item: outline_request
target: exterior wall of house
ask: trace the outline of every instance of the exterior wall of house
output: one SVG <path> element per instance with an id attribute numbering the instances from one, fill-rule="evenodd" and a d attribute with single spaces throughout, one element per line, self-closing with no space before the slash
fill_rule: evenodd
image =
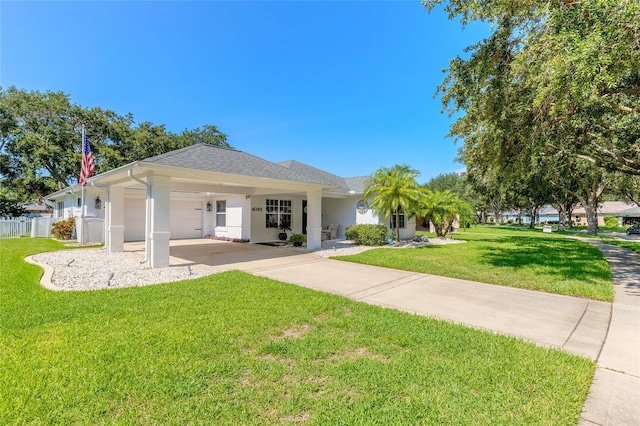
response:
<path id="1" fill-rule="evenodd" d="M 586 215 L 585 213 L 578 212 L 580 213 L 573 213 L 572 218 L 573 222 L 574 220 L 574 225 L 580 225 L 587 226 L 587 222 Z M 604 217 L 607 216 L 616 216 L 615 214 L 611 214 L 607 213 L 605 214 L 598 212 L 597 215 L 597 222 L 598 226 L 605 226 Z"/>
<path id="2" fill-rule="evenodd" d="M 287 234 L 296 233 L 302 233 L 302 216 L 303 214 L 302 201 L 307 199 L 305 196 L 289 194 L 274 194 L 272 195 L 251 196 L 250 201 L 250 220 L 248 225 L 250 229 L 251 242 L 274 241 L 278 240 L 278 237 L 281 230 L 277 228 L 267 228 L 266 224 L 267 220 L 267 211 L 266 200 L 284 200 L 291 201 L 291 231 Z"/>
<path id="3" fill-rule="evenodd" d="M 203 201 L 204 223 L 203 229 L 205 230 L 204 235 L 213 235 L 217 237 L 223 237 L 235 239 L 249 239 L 251 236 L 251 199 L 243 195 L 231 195 L 212 198 Z M 218 201 L 226 201 L 225 224 L 218 223 L 222 215 L 216 211 Z M 210 202 L 212 207 L 210 212 L 206 211 L 206 202 Z"/>
<path id="4" fill-rule="evenodd" d="M 266 228 L 266 199 L 291 200 L 292 212 L 292 233 L 302 233 L 302 202 L 307 198 L 303 196 L 285 194 L 285 195 L 251 196 L 250 233 L 252 242 L 269 241 L 277 240 L 280 230 L 276 228 Z M 344 198 L 322 198 L 322 217 L 321 224 L 324 229 L 333 224 L 339 224 L 337 238 L 344 238 L 346 229 L 350 226 L 361 223 L 378 224 L 384 224 L 371 209 L 365 214 L 358 213 L 356 208 L 358 201 L 362 199 L 361 196 L 355 195 Z M 402 238 L 411 238 L 415 233 L 415 219 L 408 219 L 406 228 L 401 229 Z"/>
<path id="5" fill-rule="evenodd" d="M 266 199 L 291 200 L 292 233 L 302 233 L 303 201 L 307 198 L 302 195 L 284 194 L 280 195 L 250 196 L 230 194 L 226 196 L 205 197 L 197 194 L 171 193 L 170 211 L 171 231 L 171 238 L 197 238 L 211 235 L 230 238 L 249 239 L 253 242 L 278 240 L 279 228 L 266 228 Z M 389 227 L 389 220 L 383 220 L 371 209 L 363 213 L 357 212 L 357 204 L 362 198 L 360 194 L 343 198 L 322 198 L 322 227 L 326 228 L 331 224 L 339 224 L 338 238 L 344 238 L 346 229 L 355 224 L 383 224 Z M 146 195 L 144 190 L 126 190 L 124 197 L 125 219 L 125 241 L 143 241 L 145 233 L 145 214 Z M 106 194 L 93 188 L 85 190 L 86 208 L 85 216 L 105 218 Z M 66 194 L 54 201 L 54 217 L 81 217 L 81 208 L 77 207 L 79 194 Z M 405 218 L 406 226 L 401 229 L 401 238 L 406 239 L 411 238 L 415 235 L 416 223 L 415 218 Z M 225 226 L 219 226 L 216 222 L 216 201 L 226 200 Z M 95 209 L 96 196 L 101 199 L 101 209 Z M 211 203 L 211 212 L 207 211 L 207 202 Z M 59 202 L 63 202 L 63 208 L 59 211 Z"/>
<path id="6" fill-rule="evenodd" d="M 357 203 L 362 197 L 357 196 L 352 196 L 345 198 L 323 198 L 322 203 L 322 227 L 326 229 L 332 224 L 339 224 L 337 235 L 338 238 L 344 238 L 346 229 L 351 226 L 358 223 L 358 214 L 356 209 Z"/>
<path id="7" fill-rule="evenodd" d="M 351 226 L 357 224 L 372 224 L 376 225 L 380 224 L 385 225 L 389 228 L 390 224 L 390 220 L 383 220 L 373 209 L 369 208 L 366 212 L 362 213 L 358 212 L 357 207 L 359 201 L 362 200 L 362 194 L 350 196 L 345 198 L 323 198 L 323 217 L 322 224 L 324 229 L 331 224 L 339 223 L 340 227 L 338 233 L 338 238 L 344 238 L 346 229 Z M 403 239 L 410 239 L 415 235 L 416 227 L 416 221 L 415 217 L 405 217 L 405 227 L 400 229 L 400 237 Z"/>
<path id="8" fill-rule="evenodd" d="M 510 220 L 511 220 L 513 224 L 518 222 L 518 213 L 513 211 L 508 212 L 504 213 L 501 217 L 501 223 L 506 223 Z M 526 224 L 530 223 L 530 217 L 526 215 L 522 215 L 522 223 Z M 557 220 L 557 216 L 556 214 L 556 219 L 549 218 L 548 220 Z M 541 220 L 543 220 L 543 215 L 540 215 Z"/>
<path id="9" fill-rule="evenodd" d="M 66 219 L 72 217 L 78 217 L 82 216 L 82 207 L 78 207 L 81 205 L 81 192 L 78 188 L 73 194 L 66 194 L 58 198 L 53 201 L 54 205 L 53 217 L 56 218 Z M 85 214 L 86 217 L 93 217 L 104 218 L 104 211 L 106 203 L 106 194 L 93 188 L 85 188 L 85 201 L 86 205 Z M 99 197 L 101 206 L 99 210 L 96 207 L 96 198 Z M 62 203 L 62 209 L 60 209 L 61 205 Z"/>

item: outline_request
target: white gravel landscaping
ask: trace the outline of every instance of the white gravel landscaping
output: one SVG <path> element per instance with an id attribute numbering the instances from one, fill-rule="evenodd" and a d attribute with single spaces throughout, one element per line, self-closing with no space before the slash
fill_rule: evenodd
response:
<path id="1" fill-rule="evenodd" d="M 109 288 L 118 288 L 148 285 L 176 281 L 209 275 L 217 271 L 185 266 L 173 266 L 152 269 L 140 263 L 144 256 L 137 252 L 126 252 L 110 253 L 100 249 L 79 249 L 40 253 L 31 257 L 36 263 L 49 265 L 54 270 L 51 279 L 52 285 L 60 289 L 75 290 L 89 290 Z"/>

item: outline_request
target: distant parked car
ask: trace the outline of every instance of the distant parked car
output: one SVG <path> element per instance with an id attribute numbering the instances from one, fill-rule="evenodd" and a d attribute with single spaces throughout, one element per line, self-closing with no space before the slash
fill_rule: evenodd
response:
<path id="1" fill-rule="evenodd" d="M 635 234 L 640 234 L 640 224 L 639 224 L 632 225 L 632 226 L 626 230 L 626 234 L 628 235 Z"/>

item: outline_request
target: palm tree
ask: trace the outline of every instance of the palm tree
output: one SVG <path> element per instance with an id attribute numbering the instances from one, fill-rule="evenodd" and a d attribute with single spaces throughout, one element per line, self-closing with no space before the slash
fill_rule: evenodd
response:
<path id="1" fill-rule="evenodd" d="M 445 237 L 456 218 L 462 227 L 472 223 L 475 215 L 473 207 L 456 194 L 448 190 L 444 191 L 431 191 L 427 189 L 423 198 L 420 206 L 417 211 L 417 215 L 429 222 L 433 223 L 437 237 Z"/>
<path id="2" fill-rule="evenodd" d="M 371 199 L 369 205 L 381 215 L 386 220 L 395 214 L 394 235 L 397 242 L 400 239 L 399 228 L 399 216 L 401 212 L 407 215 L 412 215 L 418 206 L 423 193 L 416 180 L 419 175 L 418 171 L 410 168 L 408 165 L 395 165 L 391 168 L 383 167 L 377 170 L 369 177 L 365 183 L 364 199 Z"/>

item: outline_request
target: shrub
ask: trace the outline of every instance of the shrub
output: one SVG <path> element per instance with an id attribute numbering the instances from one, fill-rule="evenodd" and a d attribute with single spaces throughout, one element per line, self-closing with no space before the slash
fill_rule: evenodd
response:
<path id="1" fill-rule="evenodd" d="M 289 238 L 289 242 L 296 246 L 301 246 L 304 242 L 306 239 L 305 235 L 297 233 L 293 233 Z"/>
<path id="2" fill-rule="evenodd" d="M 379 246 L 387 244 L 387 237 L 388 231 L 385 225 L 361 224 L 355 225 L 348 228 L 345 233 L 345 237 L 349 240 L 354 240 L 356 245 Z"/>
<path id="3" fill-rule="evenodd" d="M 55 237 L 62 240 L 70 240 L 72 237 L 74 229 L 76 225 L 76 217 L 70 217 L 70 218 L 56 222 L 53 225 L 52 231 Z"/>
<path id="4" fill-rule="evenodd" d="M 610 227 L 617 227 L 618 225 L 618 218 L 614 216 L 606 216 L 602 219 L 604 219 L 605 226 Z"/>

